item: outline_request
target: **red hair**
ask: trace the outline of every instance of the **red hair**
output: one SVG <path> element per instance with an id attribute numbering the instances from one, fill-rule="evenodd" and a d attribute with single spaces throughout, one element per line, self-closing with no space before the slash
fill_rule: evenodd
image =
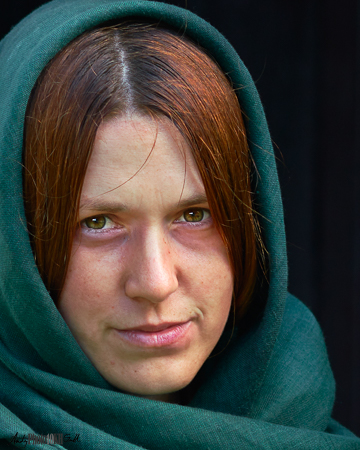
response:
<path id="1" fill-rule="evenodd" d="M 172 31 L 149 24 L 130 23 L 105 27 L 85 32 L 62 50 L 45 68 L 34 89 L 28 106 L 25 126 L 24 185 L 25 206 L 32 245 L 38 268 L 44 282 L 56 302 L 64 283 L 71 252 L 72 241 L 78 220 L 79 200 L 87 166 L 98 127 L 105 118 L 122 115 L 129 112 L 169 118 L 179 130 L 190 145 L 204 184 L 212 216 L 227 249 L 234 274 L 234 294 L 237 316 L 241 317 L 248 308 L 257 278 L 259 237 L 256 217 L 252 208 L 251 177 L 251 161 L 242 114 L 237 97 L 228 79 L 214 61 L 188 39 Z"/>

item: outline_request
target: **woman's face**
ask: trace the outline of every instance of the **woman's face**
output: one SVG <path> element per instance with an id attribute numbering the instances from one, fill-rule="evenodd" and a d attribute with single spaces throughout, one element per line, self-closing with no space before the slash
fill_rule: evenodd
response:
<path id="1" fill-rule="evenodd" d="M 219 340 L 228 317 L 233 292 L 233 277 L 226 250 L 211 218 L 203 184 L 189 147 L 175 127 L 166 118 L 157 123 L 149 118 L 134 116 L 112 119 L 99 127 L 83 185 L 79 215 L 80 226 L 76 233 L 67 277 L 58 305 L 59 310 L 81 348 L 104 378 L 114 386 L 126 392 L 158 399 L 169 399 L 165 394 L 176 392 L 190 383 Z"/>

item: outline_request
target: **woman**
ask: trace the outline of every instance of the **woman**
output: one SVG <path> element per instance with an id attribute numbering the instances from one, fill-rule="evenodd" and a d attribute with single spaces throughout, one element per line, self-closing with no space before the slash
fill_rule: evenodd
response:
<path id="1" fill-rule="evenodd" d="M 281 202 L 270 138 L 259 99 L 250 77 L 230 45 L 206 23 L 186 11 L 160 3 L 105 1 L 50 2 L 25 20 L 4 39 L 1 58 L 7 69 L 1 84 L 2 220 L 1 246 L 6 264 L 2 267 L 1 296 L 4 323 L 1 332 L 1 377 L 5 388 L 1 393 L 1 438 L 12 445 L 37 445 L 35 435 L 62 434 L 59 448 L 318 448 L 360 448 L 360 440 L 330 418 L 334 394 L 334 385 L 321 333 L 314 318 L 302 304 L 286 293 L 286 259 Z"/>

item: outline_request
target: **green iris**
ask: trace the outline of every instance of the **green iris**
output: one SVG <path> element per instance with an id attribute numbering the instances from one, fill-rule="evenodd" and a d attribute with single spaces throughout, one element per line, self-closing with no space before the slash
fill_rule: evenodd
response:
<path id="1" fill-rule="evenodd" d="M 203 220 L 204 216 L 204 210 L 202 209 L 192 209 L 184 212 L 184 218 L 186 222 L 199 222 Z"/>
<path id="2" fill-rule="evenodd" d="M 86 226 L 87 227 L 93 229 L 101 229 L 105 227 L 107 221 L 105 216 L 99 215 L 101 216 L 96 216 L 89 218 L 85 219 L 84 222 Z"/>

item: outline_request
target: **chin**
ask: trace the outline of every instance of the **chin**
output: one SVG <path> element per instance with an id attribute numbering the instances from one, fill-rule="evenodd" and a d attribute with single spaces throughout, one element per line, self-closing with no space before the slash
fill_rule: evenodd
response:
<path id="1" fill-rule="evenodd" d="M 182 365 L 173 367 L 170 367 L 159 370 L 152 370 L 146 367 L 136 368 L 125 376 L 124 373 L 118 374 L 114 371 L 103 376 L 109 383 L 123 392 L 138 396 L 162 400 L 163 399 L 158 397 L 175 395 L 190 384 L 195 377 L 200 367 L 192 367 L 190 371 L 189 368 Z"/>
<path id="2" fill-rule="evenodd" d="M 160 379 L 153 380 L 149 379 L 143 380 L 134 380 L 130 383 L 119 383 L 115 381 L 107 380 L 111 384 L 121 390 L 127 393 L 139 396 L 155 396 L 167 394 L 171 394 L 179 391 L 183 389 L 190 384 L 193 379 L 195 375 L 192 377 L 186 377 L 186 379 L 179 380 L 169 379 L 168 380 L 166 376 Z"/>

